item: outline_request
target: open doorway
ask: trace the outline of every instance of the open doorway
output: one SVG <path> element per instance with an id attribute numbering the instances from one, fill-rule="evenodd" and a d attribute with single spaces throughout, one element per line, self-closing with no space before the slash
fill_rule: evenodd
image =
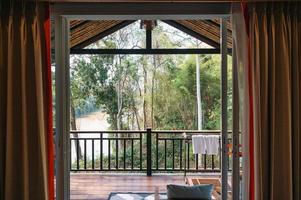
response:
<path id="1" fill-rule="evenodd" d="M 227 41 L 223 40 L 219 43 L 211 38 L 212 43 L 208 44 L 209 38 L 201 34 L 197 38 L 197 29 L 193 30 L 193 23 L 190 28 L 183 22 L 215 23 L 217 27 L 218 40 L 227 35 L 226 19 L 197 17 L 192 19 L 183 19 L 174 20 L 162 17 L 151 19 L 143 17 L 137 19 L 120 20 L 117 24 L 113 25 L 113 20 L 93 21 L 98 24 L 111 22 L 107 26 L 115 27 L 119 24 L 125 23 L 114 31 L 109 30 L 107 35 L 90 40 L 90 45 L 87 40 L 76 42 L 73 49 L 71 45 L 71 62 L 69 58 L 69 51 L 62 49 L 57 53 L 57 61 L 66 66 L 71 65 L 70 69 L 57 69 L 57 111 L 58 116 L 57 137 L 65 146 L 60 150 L 67 157 L 59 159 L 58 166 L 65 168 L 61 172 L 65 180 L 61 186 L 65 188 L 64 195 L 69 195 L 69 184 L 71 179 L 71 198 L 73 173 L 70 180 L 66 172 L 77 173 L 84 172 L 86 177 L 91 175 L 86 172 L 110 172 L 116 173 L 120 171 L 130 173 L 143 173 L 149 176 L 160 172 L 172 174 L 179 173 L 178 178 L 164 179 L 162 186 L 171 183 L 183 181 L 193 173 L 200 178 L 200 173 L 215 173 L 217 179 L 221 179 L 216 198 L 224 196 L 224 200 L 228 195 L 228 137 L 228 98 Z M 216 119 L 219 126 L 214 130 L 207 131 L 201 130 L 203 126 L 208 127 L 212 126 L 214 119 L 209 120 L 197 109 L 198 105 L 203 105 L 199 102 L 197 88 L 197 78 L 202 83 L 201 75 L 202 69 L 198 71 L 198 65 L 211 65 L 211 69 L 217 66 L 217 80 L 220 86 L 217 90 L 220 96 L 216 106 L 219 111 L 219 115 Z M 191 140 L 193 134 L 219 136 L 219 151 L 217 156 L 212 155 L 193 155 Z M 84 22 L 85 18 L 77 16 L 70 21 L 57 18 L 58 34 L 64 32 L 56 46 L 66 47 L 73 44 L 68 32 L 78 28 L 82 30 L 81 24 L 91 23 L 91 21 Z M 137 31 L 129 36 L 138 35 L 142 30 L 145 43 L 141 48 L 135 48 L 136 45 L 124 48 L 115 48 L 117 40 L 112 34 L 134 25 L 131 31 Z M 107 130 L 79 130 L 75 130 L 82 119 L 92 113 L 87 113 L 87 111 L 100 111 L 107 119 Z M 164 26 L 174 28 L 188 35 L 197 41 L 202 41 L 204 45 L 185 47 L 187 41 L 179 45 L 178 41 L 172 44 L 168 39 L 177 37 L 175 32 L 162 40 L 162 35 L 155 39 L 156 28 L 160 28 L 159 34 L 163 32 Z M 95 198 L 108 198 L 93 196 L 96 187 L 79 194 L 80 189 L 75 189 L 77 194 Z M 156 186 L 154 175 L 154 180 L 150 189 L 160 193 L 162 188 Z M 190 88 L 192 92 L 183 87 L 182 82 L 196 83 Z M 116 69 L 131 70 L 131 75 L 120 74 Z M 143 98 L 134 98 L 133 93 L 143 90 Z M 122 180 L 122 178 L 108 176 L 107 182 Z M 102 193 L 107 183 L 103 182 L 98 191 L 102 195 L 110 195 Z M 120 83 L 127 76 L 128 88 Z M 90 86 L 91 80 L 96 78 L 98 85 Z M 183 107 L 178 108 L 178 113 L 171 110 L 175 105 Z M 73 179 L 83 183 L 80 175 Z M 213 78 L 206 86 L 214 86 Z M 157 67 L 160 58 L 163 64 L 161 68 Z M 87 75 L 88 68 L 88 77 L 80 76 L 75 79 L 80 73 Z M 64 82 L 68 84 L 63 88 L 58 86 Z M 194 184 L 193 179 L 187 179 L 187 183 Z M 161 76 L 160 81 L 156 75 L 159 70 Z M 203 122 L 199 117 L 208 120 L 208 124 Z M 84 57 L 73 56 L 85 53 Z M 108 193 L 116 190 L 109 187 Z M 83 97 L 87 89 L 89 96 Z M 77 95 L 84 99 L 72 98 Z M 145 179 L 140 177 L 132 182 Z M 190 98 L 195 103 L 188 104 Z M 172 92 L 165 96 L 161 93 Z M 188 63 L 193 57 L 194 63 Z M 126 184 L 126 179 L 119 184 Z M 103 174 L 100 180 L 106 179 Z M 87 188 L 88 182 L 82 185 Z M 144 72 L 152 74 L 148 77 Z M 124 43 L 124 38 L 118 42 Z M 205 71 L 210 74 L 210 68 Z M 181 119 L 181 114 L 187 116 Z M 59 120 L 63 118 L 68 115 L 67 119 Z M 138 76 L 140 69 L 142 76 Z M 193 82 L 189 77 L 193 75 Z M 176 97 L 179 101 L 172 101 Z M 124 102 L 125 97 L 130 98 Z M 119 105 L 129 104 L 124 107 Z M 215 59 L 214 54 L 219 55 Z M 139 84 L 144 87 L 138 88 Z M 201 106 L 204 110 L 209 109 Z M 200 72 L 200 76 L 195 75 Z M 144 117 L 139 118 L 139 114 Z M 189 97 L 190 92 L 193 96 Z M 167 44 L 172 46 L 163 46 Z M 89 85 L 88 89 L 84 87 Z M 128 109 L 122 112 L 124 108 Z"/>

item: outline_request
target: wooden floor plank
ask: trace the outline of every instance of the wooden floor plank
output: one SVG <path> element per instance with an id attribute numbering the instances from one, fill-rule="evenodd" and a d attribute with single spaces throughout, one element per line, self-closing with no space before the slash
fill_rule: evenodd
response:
<path id="1" fill-rule="evenodd" d="M 79 199 L 98 200 L 102 200 L 107 199 L 111 192 L 155 192 L 156 190 L 160 192 L 166 192 L 166 185 L 171 184 L 185 184 L 185 179 L 183 175 L 155 175 L 148 177 L 145 175 L 107 175 L 83 173 L 72 173 L 70 176 L 70 199 L 79 200 Z M 219 177 L 213 175 L 205 176 L 201 176 L 197 175 L 198 178 L 205 177 L 203 178 L 214 177 Z"/>

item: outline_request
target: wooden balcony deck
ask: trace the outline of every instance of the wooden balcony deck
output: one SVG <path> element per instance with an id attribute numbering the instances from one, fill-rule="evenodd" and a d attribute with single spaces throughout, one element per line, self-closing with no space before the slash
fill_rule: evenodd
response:
<path id="1" fill-rule="evenodd" d="M 154 192 L 157 190 L 160 192 L 166 192 L 166 184 L 185 184 L 184 177 L 183 175 L 155 175 L 148 177 L 145 175 L 107 175 L 84 173 L 80 173 L 76 174 L 72 173 L 70 176 L 71 192 L 70 199 L 87 199 L 92 200 L 107 199 L 111 192 Z M 203 176 L 206 177 L 217 177 L 217 175 L 211 175 L 209 176 Z M 202 175 L 197 177 L 203 177 Z"/>

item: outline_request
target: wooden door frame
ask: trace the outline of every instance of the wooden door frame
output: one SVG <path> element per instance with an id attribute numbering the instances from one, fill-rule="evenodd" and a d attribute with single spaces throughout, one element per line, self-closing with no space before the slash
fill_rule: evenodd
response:
<path id="1" fill-rule="evenodd" d="M 222 187 L 223 199 L 226 199 L 227 195 L 228 156 L 227 141 L 228 130 L 227 129 L 227 44 L 226 40 L 227 36 L 226 20 L 230 15 L 231 4 L 227 3 L 136 3 L 54 3 L 51 7 L 51 14 L 55 22 L 55 64 L 56 68 L 55 72 L 56 84 L 56 153 L 56 200 L 70 199 L 70 174 L 69 170 L 70 164 L 70 111 L 70 80 L 69 61 L 70 55 L 69 34 L 69 21 L 73 19 L 90 20 L 134 20 L 145 19 L 149 20 L 154 19 L 168 20 L 187 19 L 202 19 L 221 18 L 221 84 L 222 90 L 221 94 L 222 100 L 222 164 Z"/>

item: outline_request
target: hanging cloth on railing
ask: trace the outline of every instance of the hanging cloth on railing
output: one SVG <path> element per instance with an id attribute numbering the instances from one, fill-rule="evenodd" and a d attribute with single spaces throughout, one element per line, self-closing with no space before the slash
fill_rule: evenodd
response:
<path id="1" fill-rule="evenodd" d="M 207 154 L 210 155 L 218 155 L 219 153 L 219 136 L 215 135 L 208 135 L 210 136 L 206 136 L 206 146 Z"/>
<path id="2" fill-rule="evenodd" d="M 192 136 L 192 140 L 193 152 L 195 154 L 203 154 L 214 155 L 218 155 L 219 153 L 219 136 L 211 135 L 207 136 L 203 135 L 194 135 L 196 136 Z"/>
<path id="3" fill-rule="evenodd" d="M 206 154 L 206 136 L 202 135 L 194 135 L 196 136 L 192 136 L 192 140 L 193 152 L 195 154 Z"/>

